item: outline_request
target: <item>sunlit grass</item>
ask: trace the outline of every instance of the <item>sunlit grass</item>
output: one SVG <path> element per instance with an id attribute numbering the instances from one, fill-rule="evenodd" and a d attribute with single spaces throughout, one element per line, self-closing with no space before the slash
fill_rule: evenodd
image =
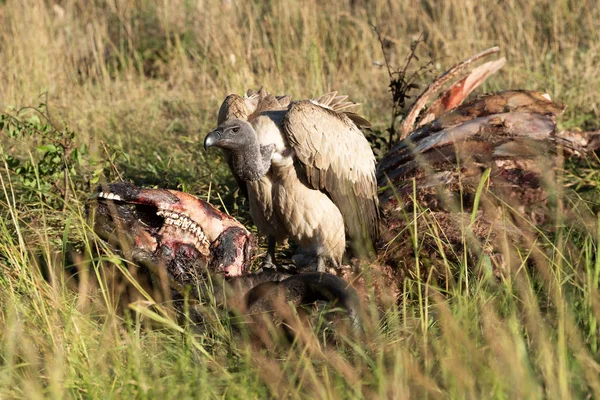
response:
<path id="1" fill-rule="evenodd" d="M 361 1 L 334 2 L 252 1 L 96 1 L 85 6 L 76 1 L 0 0 L 0 111 L 15 115 L 18 108 L 47 102 L 50 118 L 60 130 L 66 123 L 76 134 L 75 143 L 89 146 L 77 168 L 57 183 L 45 181 L 36 147 L 47 142 L 37 136 L 21 140 L 8 139 L 2 130 L 0 210 L 0 398 L 254 398 L 277 397 L 306 398 L 600 398 L 599 331 L 600 236 L 597 161 L 570 166 L 560 173 L 570 188 L 555 192 L 553 228 L 549 233 L 520 220 L 525 246 L 505 245 L 508 269 L 499 279 L 487 271 L 491 261 L 482 253 L 474 259 L 455 256 L 433 213 L 416 205 L 406 216 L 412 224 L 397 241 L 408 241 L 414 249 L 410 275 L 398 286 L 399 302 L 391 300 L 379 277 L 364 268 L 367 298 L 363 311 L 364 335 L 346 337 L 340 346 L 332 346 L 303 331 L 290 346 L 261 347 L 238 325 L 239 318 L 216 309 L 209 299 L 201 306 L 210 319 L 201 330 L 175 319 L 160 290 L 134 280 L 137 269 L 92 235 L 85 213 L 86 198 L 97 183 L 123 177 L 140 184 L 181 189 L 224 206 L 244 222 L 250 221 L 221 159 L 201 149 L 202 137 L 216 122 L 217 108 L 226 94 L 264 85 L 269 91 L 303 98 L 338 89 L 364 105 L 362 111 L 379 131 L 389 124 L 390 112 L 387 72 L 376 64 L 384 59 L 372 23 L 389 42 L 385 50 L 392 63 L 400 67 L 412 41 L 422 35 L 424 42 L 417 51 L 423 60 L 433 59 L 436 75 L 458 60 L 497 44 L 508 59 L 507 66 L 484 87 L 488 90 L 511 88 L 538 89 L 569 105 L 562 126 L 598 128 L 600 100 L 600 9 L 594 1 L 511 1 L 507 2 Z M 430 261 L 420 258 L 423 238 L 433 238 L 447 275 L 459 278 L 440 282 L 426 278 Z M 19 174 L 8 167 L 7 155 L 33 161 L 35 178 L 31 187 L 24 187 Z M 465 228 L 463 249 L 487 245 L 474 242 Z"/>

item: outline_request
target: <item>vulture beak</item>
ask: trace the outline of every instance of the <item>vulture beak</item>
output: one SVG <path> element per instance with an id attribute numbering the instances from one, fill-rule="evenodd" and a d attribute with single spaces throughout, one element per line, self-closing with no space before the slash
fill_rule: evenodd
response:
<path id="1" fill-rule="evenodd" d="M 204 147 L 206 151 L 209 147 L 215 146 L 217 144 L 221 137 L 222 131 L 218 129 L 207 134 L 207 135 L 204 142 Z"/>

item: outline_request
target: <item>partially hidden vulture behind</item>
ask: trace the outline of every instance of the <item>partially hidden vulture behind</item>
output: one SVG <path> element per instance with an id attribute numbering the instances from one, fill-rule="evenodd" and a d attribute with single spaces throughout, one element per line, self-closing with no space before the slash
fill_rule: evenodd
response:
<path id="1" fill-rule="evenodd" d="M 337 96 L 336 92 L 326 94 L 317 99 L 292 102 L 284 108 L 281 99 L 260 90 L 256 108 L 245 118 L 232 115 L 231 96 L 221 108 L 218 128 L 208 134 L 204 143 L 206 148 L 214 146 L 224 149 L 231 169 L 238 182 L 246 181 L 251 215 L 259 230 L 282 241 L 289 237 L 299 244 L 301 254 L 295 258 L 301 267 L 316 264 L 318 270 L 323 271 L 329 266 L 340 266 L 346 246 L 347 233 L 356 252 L 364 254 L 379 235 L 377 185 L 375 174 L 375 157 L 359 126 L 368 126 L 368 122 L 348 109 L 356 105 L 346 101 L 347 96 Z"/>

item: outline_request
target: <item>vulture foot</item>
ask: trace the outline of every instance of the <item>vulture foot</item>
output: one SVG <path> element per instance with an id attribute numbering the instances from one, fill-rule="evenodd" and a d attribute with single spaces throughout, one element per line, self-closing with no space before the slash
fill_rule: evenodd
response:
<path id="1" fill-rule="evenodd" d="M 262 264 L 261 265 L 260 270 L 267 270 L 267 269 L 271 270 L 275 270 L 277 269 L 277 265 L 273 263 L 272 258 L 270 255 L 267 255 L 264 259 Z"/>
<path id="2" fill-rule="evenodd" d="M 314 254 L 300 250 L 292 256 L 292 259 L 296 265 L 298 270 L 302 272 L 328 272 L 330 264 L 334 264 L 332 269 L 334 272 L 336 266 L 331 260 L 324 256 L 315 256 Z"/>
<path id="3" fill-rule="evenodd" d="M 276 271 L 280 273 L 294 274 L 298 272 L 296 265 L 292 264 L 276 264 L 270 261 L 265 258 L 265 259 L 258 270 L 256 270 L 257 273 L 265 271 Z"/>
<path id="4" fill-rule="evenodd" d="M 276 239 L 274 236 L 270 235 L 268 236 L 267 253 L 264 263 L 268 263 L 271 264 L 275 263 L 276 257 L 275 252 L 276 254 Z"/>

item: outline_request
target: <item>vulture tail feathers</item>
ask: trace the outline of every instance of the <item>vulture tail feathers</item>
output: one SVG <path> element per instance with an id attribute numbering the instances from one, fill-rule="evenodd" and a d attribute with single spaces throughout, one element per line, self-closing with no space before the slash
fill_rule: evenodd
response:
<path id="1" fill-rule="evenodd" d="M 248 114 L 246 118 L 239 118 L 250 120 L 261 114 L 262 112 L 280 110 L 284 110 L 290 105 L 292 98 L 290 95 L 284 95 L 274 96 L 261 86 L 258 90 L 248 89 L 243 97 L 250 112 Z"/>
<path id="2" fill-rule="evenodd" d="M 292 100 L 292 97 L 289 95 L 283 95 L 281 96 L 276 96 L 276 98 L 282 108 L 287 108 L 290 104 Z"/>
<path id="3" fill-rule="evenodd" d="M 251 121 L 260 115 L 265 112 L 285 110 L 291 102 L 291 96 L 289 95 L 275 96 L 268 93 L 262 86 L 257 92 L 253 92 L 250 88 L 248 91 L 253 93 L 252 98 L 255 103 L 254 110 L 251 115 L 248 116 L 247 120 Z"/>
<path id="4" fill-rule="evenodd" d="M 314 99 L 314 102 L 324 107 L 331 109 L 333 109 L 332 105 L 331 104 L 332 102 L 335 98 L 337 94 L 337 90 L 332 92 L 326 93 L 322 95 L 316 99 Z"/>
<path id="5" fill-rule="evenodd" d="M 338 103 L 332 108 L 336 111 L 342 111 L 346 109 L 358 106 L 360 104 L 352 102 L 348 101 L 349 102 L 344 102 Z"/>

